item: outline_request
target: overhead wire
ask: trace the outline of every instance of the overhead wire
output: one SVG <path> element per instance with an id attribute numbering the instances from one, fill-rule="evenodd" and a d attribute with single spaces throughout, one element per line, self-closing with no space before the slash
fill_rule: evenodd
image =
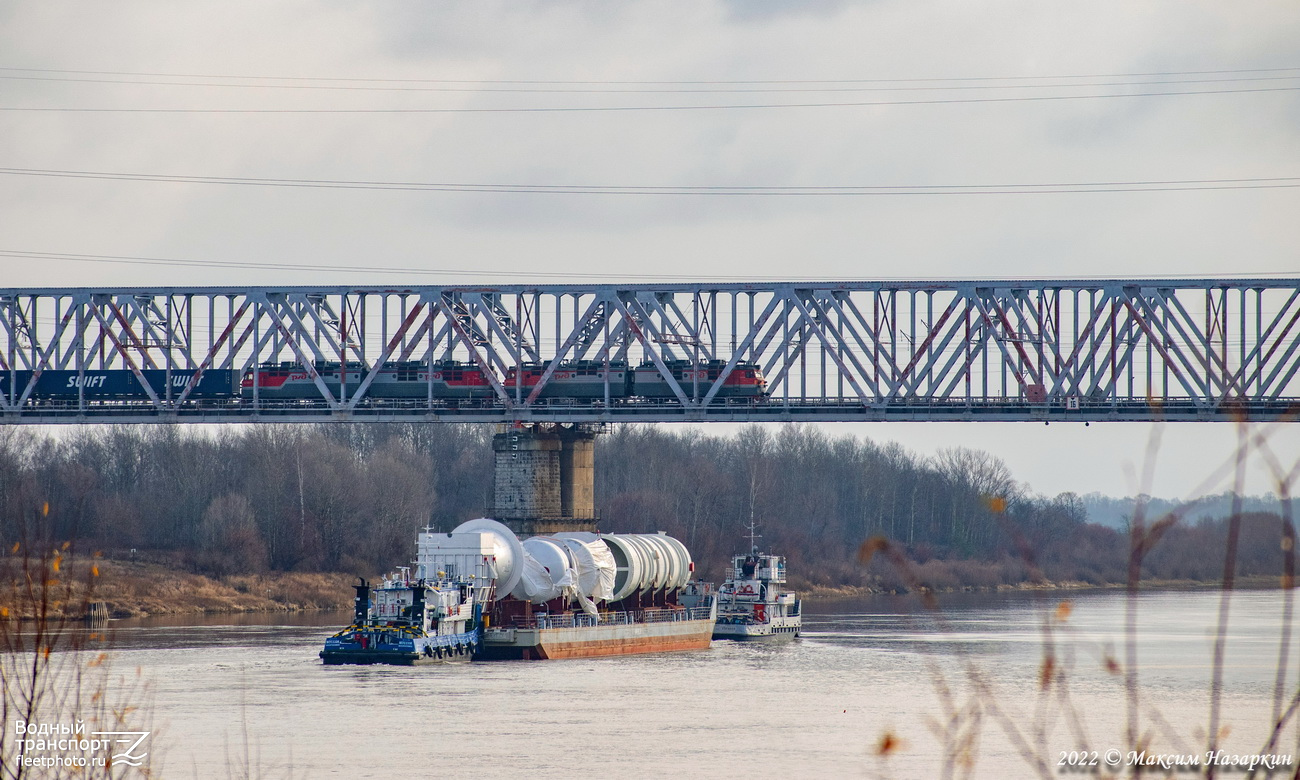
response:
<path id="1" fill-rule="evenodd" d="M 795 186 L 773 185 L 581 185 L 379 181 L 199 176 L 25 168 L 2 168 L 0 174 L 9 175 L 246 186 L 538 194 L 791 196 L 826 195 L 994 195 L 1300 188 L 1300 177 L 950 185 L 895 185 Z M 2 73 L 45 74 L 299 82 L 310 88 L 333 88 L 320 82 L 355 84 L 400 84 L 642 87 L 647 86 L 725 86 L 725 90 L 670 89 L 664 90 L 621 90 L 625 92 L 830 91 L 1061 88 L 1242 81 L 1274 81 L 1300 78 L 1300 67 L 1167 71 L 1041 76 L 989 76 L 898 79 L 654 81 L 605 80 L 601 81 L 454 79 L 385 79 L 284 76 L 254 76 L 0 67 Z M 700 105 L 459 108 L 259 109 L 35 107 L 0 107 L 0 111 L 103 113 L 232 113 L 285 114 L 598 112 L 802 108 L 1008 102 L 1294 91 L 1300 86 L 1267 86 L 1261 87 L 1104 94 L 952 98 L 839 102 Z M 161 258 L 15 253 L 11 250 L 0 254 L 11 257 L 42 257 L 82 261 L 350 272 L 521 276 L 516 272 L 460 271 L 452 269 L 370 268 L 194 261 Z M 1173 77 L 1183 76 L 1230 76 L 1186 81 L 1092 84 L 991 84 L 987 82 Z M 719 279 L 711 277 L 528 272 L 529 276 L 555 276 L 560 278 Z M 284 85 L 158 83 L 176 86 L 254 86 L 276 88 Z M 579 90 L 485 89 L 481 86 L 454 90 L 563 92 Z M 38 76 L 0 75 L 4 79 L 26 78 L 48 80 Z M 733 89 L 763 85 L 780 89 Z M 617 94 L 620 90 L 599 89 L 591 92 Z M 841 86 L 918 84 L 922 86 Z M 939 83 L 961 83 L 957 86 L 933 86 Z M 1237 74 L 1297 74 L 1243 76 Z"/>
<path id="2" fill-rule="evenodd" d="M 953 82 L 1103 78 L 1136 78 L 1170 76 L 1218 75 L 1252 73 L 1275 73 L 1300 71 L 1300 66 L 1279 67 L 1111 73 L 999 76 L 925 77 L 917 78 L 801 79 L 747 80 L 550 80 L 377 78 L 174 73 L 130 71 L 0 67 L 0 72 L 49 73 L 86 75 L 173 78 L 194 78 L 293 81 L 313 81 L 387 83 L 565 85 L 729 85 L 895 83 Z"/>
<path id="3" fill-rule="evenodd" d="M 618 278 L 622 279 L 701 280 L 718 281 L 727 277 L 703 275 L 566 272 L 488 270 L 480 268 L 468 270 L 462 269 L 376 266 L 342 266 L 322 264 L 301 264 L 274 262 L 247 262 L 224 260 L 209 260 L 71 253 L 58 253 L 24 250 L 0 249 L 0 257 L 41 260 L 60 260 L 76 262 L 216 268 L 381 274 L 395 274 L 518 278 L 522 277 L 606 279 Z M 786 277 L 768 277 L 746 276 L 747 279 L 777 280 Z"/>
<path id="4" fill-rule="evenodd" d="M 752 281 L 814 283 L 837 283 L 824 280 L 793 280 L 789 275 L 767 276 L 751 274 L 733 275 L 722 274 L 708 275 L 601 272 L 551 272 L 534 270 L 516 271 L 481 269 L 447 269 L 413 267 L 307 264 L 255 261 L 210 260 L 83 253 L 70 253 L 0 248 L 0 257 L 39 260 L 58 260 L 95 263 L 161 265 L 183 267 L 196 267 L 327 272 L 507 277 L 518 278 L 522 277 L 614 279 L 645 279 L 675 281 L 691 281 L 702 280 L 721 283 L 739 283 Z M 1237 271 L 1212 275 L 1217 279 L 1290 279 L 1295 277 L 1281 274 Z M 1159 274 L 1159 279 L 1204 279 L 1206 274 Z M 871 281 L 917 281 L 916 277 L 873 276 Z M 1071 280 L 1110 280 L 1113 276 L 1075 276 Z M 1008 281 L 1012 278 L 984 278 L 979 281 Z"/>
<path id="5" fill-rule="evenodd" d="M 1047 95 L 864 101 L 834 101 L 789 103 L 605 106 L 572 106 L 409 108 L 150 108 L 43 106 L 0 106 L 0 112 L 59 113 L 182 114 L 353 115 L 376 114 L 484 114 L 507 113 L 596 113 L 746 110 L 964 104 L 983 104 L 1103 99 L 1287 92 L 1300 90 L 1299 85 L 1239 88 L 1082 94 L 1078 95 Z"/>
<path id="6" fill-rule="evenodd" d="M 469 192 L 515 194 L 623 195 L 782 196 L 988 195 L 1147 192 L 1206 190 L 1300 188 L 1300 177 L 1283 177 L 1075 182 L 896 185 L 641 185 L 437 182 L 235 177 L 4 167 L 0 167 L 0 175 L 101 180 L 293 188 L 434 192 Z"/>
<path id="7" fill-rule="evenodd" d="M 627 85 L 609 84 L 600 88 L 556 85 L 550 86 L 386 86 L 343 84 L 285 84 L 179 81 L 152 81 L 99 78 L 8 75 L 0 73 L 0 80 L 95 84 L 283 90 L 478 93 L 580 94 L 670 94 L 900 92 L 969 90 L 994 90 L 1114 87 L 1296 80 L 1300 75 L 1234 76 L 1224 78 L 1176 79 L 1072 83 L 1015 83 L 1009 84 L 967 83 L 940 86 L 932 83 L 916 86 L 806 86 L 757 86 L 749 85 L 721 86 L 631 87 Z"/>

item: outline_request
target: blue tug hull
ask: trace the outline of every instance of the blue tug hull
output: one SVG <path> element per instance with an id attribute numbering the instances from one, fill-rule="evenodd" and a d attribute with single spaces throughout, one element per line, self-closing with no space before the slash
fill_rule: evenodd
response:
<path id="1" fill-rule="evenodd" d="M 326 640 L 324 648 L 319 655 L 326 665 L 359 664 L 416 665 L 470 661 L 479 648 L 480 636 L 478 630 L 463 633 L 428 636 L 402 636 L 394 642 L 374 642 L 371 637 L 384 634 L 382 630 L 367 630 L 373 627 L 351 627 Z M 363 635 L 367 641 L 360 641 Z"/>

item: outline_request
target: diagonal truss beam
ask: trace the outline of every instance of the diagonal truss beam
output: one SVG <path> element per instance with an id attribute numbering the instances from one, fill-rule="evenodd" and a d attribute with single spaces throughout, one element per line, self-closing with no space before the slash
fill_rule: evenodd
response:
<path id="1" fill-rule="evenodd" d="M 1198 419 L 1222 419 L 1231 410 L 1279 410 L 1300 402 L 1300 279 L 1268 279 L 901 282 L 372 288 L 0 290 L 0 409 L 4 420 L 21 422 L 66 411 L 93 417 L 136 408 L 174 416 L 214 407 L 210 387 L 226 394 L 222 414 L 305 408 L 349 416 L 380 408 L 435 415 L 472 408 L 501 419 L 558 419 L 584 413 L 605 420 L 735 417 L 778 407 L 788 414 L 881 416 L 985 409 L 1029 419 L 1066 410 L 1157 415 L 1143 408 L 1183 408 Z M 555 376 L 578 361 L 622 366 L 647 381 L 648 394 L 620 383 L 599 400 L 565 398 Z M 428 369 L 428 395 L 393 386 L 382 373 L 404 363 L 409 382 L 413 363 L 429 368 L 436 361 L 478 369 L 484 385 L 441 395 Z M 64 375 L 105 371 L 130 373 L 137 399 L 58 391 Z M 290 360 L 303 369 L 290 396 L 262 385 L 245 399 L 238 390 L 238 371 Z M 207 382 L 213 371 L 229 372 L 231 384 Z M 526 366 L 538 380 L 522 386 Z"/>

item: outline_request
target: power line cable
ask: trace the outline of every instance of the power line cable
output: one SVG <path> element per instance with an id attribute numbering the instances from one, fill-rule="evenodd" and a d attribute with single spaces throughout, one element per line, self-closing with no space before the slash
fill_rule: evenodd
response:
<path id="1" fill-rule="evenodd" d="M 900 185 L 652 185 L 481 183 L 225 177 L 2 167 L 0 175 L 121 181 L 319 189 L 347 189 L 391 191 L 500 193 L 505 194 L 775 196 L 1006 195 L 1260 189 L 1300 188 L 1300 177 L 1279 177 L 1079 182 Z"/>
<path id="2" fill-rule="evenodd" d="M 1 112 L 62 113 L 187 114 L 298 114 L 305 115 L 426 114 L 565 113 L 655 112 L 859 107 L 1032 102 L 1101 99 L 1285 92 L 1300 90 L 1300 85 L 1264 87 L 1072 95 L 1045 95 L 1002 97 L 943 98 L 904 100 L 825 102 L 633 106 L 466 107 L 446 108 L 135 108 L 0 106 Z"/>
<path id="3" fill-rule="evenodd" d="M 219 268 L 384 274 L 509 277 L 518 278 L 523 277 L 605 279 L 648 279 L 679 280 L 684 279 L 718 281 L 729 277 L 722 275 L 708 276 L 604 273 L 525 271 L 497 271 L 478 268 L 472 270 L 450 269 L 434 269 L 413 267 L 337 266 L 318 264 L 299 264 L 272 262 L 247 262 L 220 260 L 215 261 L 171 258 L 46 252 L 0 249 L 0 257 L 39 260 L 61 260 L 77 262 L 188 267 Z M 783 280 L 787 277 L 746 276 L 750 279 Z"/>
<path id="4" fill-rule="evenodd" d="M 722 274 L 715 275 L 564 272 L 487 270 L 479 268 L 471 270 L 381 266 L 340 266 L 321 264 L 298 264 L 275 262 L 251 262 L 220 260 L 208 260 L 78 253 L 64 253 L 9 249 L 0 249 L 0 257 L 37 260 L 61 260 L 75 262 L 217 268 L 327 272 L 502 277 L 525 278 L 644 279 L 675 281 L 690 281 L 699 280 L 723 283 L 759 281 L 810 283 L 841 283 L 844 279 L 793 280 L 788 275 L 770 276 L 747 274 L 741 276 Z M 1279 273 L 1234 272 L 1214 274 L 1213 279 L 1269 279 L 1290 280 L 1295 276 Z M 1206 279 L 1206 274 L 1159 274 L 1158 279 Z M 876 276 L 871 281 L 918 281 L 914 276 L 902 277 Z M 1025 277 L 979 277 L 978 281 L 1025 281 Z M 1113 280 L 1114 275 L 1090 276 L 1071 276 L 1070 280 Z"/>
<path id="5" fill-rule="evenodd" d="M 831 93 L 1011 90 L 1167 85 L 1174 84 L 1201 84 L 1293 80 L 1300 78 L 1300 74 L 1244 77 L 1067 83 L 974 84 L 899 86 L 753 86 L 670 88 L 631 87 L 611 84 L 601 88 L 517 86 L 382 86 L 346 84 L 281 84 L 181 81 L 154 81 L 96 78 L 54 77 L 0 74 L 0 80 L 63 83 L 221 88 L 338 91 L 546 94 L 646 94 Z"/>
<path id="6" fill-rule="evenodd" d="M 944 77 L 844 79 L 711 80 L 515 80 L 493 79 L 414 79 L 206 74 L 6 67 L 0 67 L 0 71 L 31 73 L 49 73 L 82 75 L 260 80 L 353 82 L 374 83 L 562 85 L 727 85 L 903 83 L 1026 80 L 1051 80 L 1097 78 L 1131 78 L 1217 75 L 1251 73 L 1276 73 L 1300 71 L 1300 66 L 1285 67 L 1251 68 L 1058 75 L 980 76 Z"/>

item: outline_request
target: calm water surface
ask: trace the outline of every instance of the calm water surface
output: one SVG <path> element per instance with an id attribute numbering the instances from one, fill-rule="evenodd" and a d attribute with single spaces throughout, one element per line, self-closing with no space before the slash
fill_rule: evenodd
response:
<path id="1" fill-rule="evenodd" d="M 958 709 L 977 698 L 997 705 L 1059 776 L 1060 750 L 1124 748 L 1124 681 L 1104 668 L 1108 653 L 1123 661 L 1124 596 L 1116 592 L 1069 595 L 1070 616 L 1053 634 L 1058 661 L 1069 671 L 1070 704 L 1039 691 L 1046 625 L 1063 597 L 1059 594 L 985 594 L 946 597 L 941 616 L 921 612 L 904 597 L 805 602 L 805 634 L 801 640 L 775 645 L 716 642 L 708 651 L 592 660 L 486 663 L 410 668 L 322 666 L 315 653 L 347 615 L 263 616 L 195 622 L 115 621 L 116 669 L 142 671 L 152 682 L 155 754 L 166 777 L 227 777 L 247 762 L 262 777 L 530 777 L 939 777 L 944 765 L 944 742 L 934 732 L 950 711 L 939 691 L 946 684 Z M 1210 668 L 1219 595 L 1213 591 L 1148 593 L 1140 597 L 1139 661 L 1144 704 L 1143 729 L 1154 729 L 1154 746 L 1163 751 L 1203 752 L 1208 714 Z M 1269 730 L 1282 624 L 1282 593 L 1255 591 L 1234 594 L 1225 679 L 1226 747 L 1257 753 Z M 986 714 L 981 723 L 975 777 L 1030 777 L 1031 771 L 996 721 Z M 903 741 L 901 749 L 885 764 L 873 753 L 886 731 Z M 1293 634 L 1286 687 L 1294 695 L 1300 656 Z M 1277 752 L 1300 754 L 1294 728 Z"/>

